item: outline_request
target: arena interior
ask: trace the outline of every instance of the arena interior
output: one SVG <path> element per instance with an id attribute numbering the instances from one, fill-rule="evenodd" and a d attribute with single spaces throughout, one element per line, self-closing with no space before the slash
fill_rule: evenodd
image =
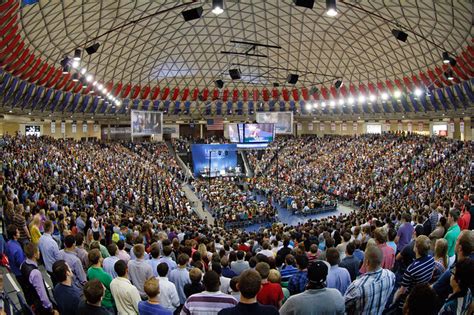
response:
<path id="1" fill-rule="evenodd" d="M 96 1 L 0 0 L 0 225 L 1 314 L 129 315 L 166 314 L 196 315 L 257 314 L 307 315 L 312 314 L 473 314 L 474 256 L 474 37 L 473 1 L 262 0 Z"/>

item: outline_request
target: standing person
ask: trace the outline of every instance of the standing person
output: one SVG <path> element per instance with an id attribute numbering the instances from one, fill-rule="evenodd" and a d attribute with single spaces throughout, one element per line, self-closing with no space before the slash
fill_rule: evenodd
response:
<path id="1" fill-rule="evenodd" d="M 99 250 L 97 249 L 92 249 L 89 253 L 88 258 L 91 265 L 87 272 L 87 276 L 89 280 L 98 279 L 102 284 L 105 288 L 105 292 L 104 296 L 102 300 L 102 306 L 110 312 L 113 313 L 115 308 L 115 303 L 111 292 L 110 285 L 113 279 L 108 273 L 106 273 L 102 267 L 102 263 L 103 259 Z"/>
<path id="2" fill-rule="evenodd" d="M 189 256 L 183 253 L 178 256 L 178 261 L 179 267 L 169 273 L 169 280 L 175 284 L 178 294 L 180 301 L 180 305 L 184 304 L 186 300 L 186 296 L 184 290 L 185 285 L 191 282 L 189 275 L 189 273 L 186 268 L 187 264 L 189 260 Z"/>
<path id="3" fill-rule="evenodd" d="M 339 266 L 348 270 L 351 278 L 351 282 L 355 280 L 359 274 L 359 269 L 361 265 L 361 261 L 354 256 L 355 247 L 354 242 L 351 242 L 347 244 L 346 249 L 345 257 L 344 257 L 339 265 Z"/>
<path id="4" fill-rule="evenodd" d="M 108 273 L 113 279 L 117 277 L 117 275 L 114 269 L 114 267 L 115 263 L 119 260 L 118 253 L 118 248 L 116 244 L 112 242 L 112 243 L 107 246 L 107 249 L 110 255 L 110 256 L 104 259 L 103 262 L 103 267 L 104 271 Z"/>
<path id="5" fill-rule="evenodd" d="M 474 285 L 474 260 L 468 259 L 458 263 L 457 262 L 454 273 L 451 277 L 450 285 L 453 293 L 448 297 L 440 311 L 439 314 L 443 315 L 454 314 L 470 314 L 468 312 L 472 302 L 472 293 L 469 288 Z"/>
<path id="6" fill-rule="evenodd" d="M 308 284 L 305 291 L 302 293 L 292 296 L 285 302 L 280 310 L 280 314 L 285 315 L 317 315 L 322 314 L 327 315 L 332 314 L 339 315 L 343 315 L 345 310 L 344 304 L 344 300 L 341 294 L 338 290 L 326 287 L 326 281 L 329 269 L 326 263 L 322 261 L 316 261 L 308 266 Z"/>
<path id="7" fill-rule="evenodd" d="M 303 292 L 305 289 L 308 281 L 307 274 L 307 268 L 309 263 L 308 259 L 306 255 L 296 255 L 296 263 L 298 268 L 298 272 L 291 277 L 288 284 L 288 289 L 291 295 L 297 294 Z"/>
<path id="8" fill-rule="evenodd" d="M 68 264 L 69 268 L 70 268 L 74 275 L 74 279 L 73 283 L 78 289 L 82 290 L 84 284 L 87 280 L 87 278 L 81 262 L 76 253 L 75 248 L 75 237 L 71 235 L 67 235 L 64 240 L 65 249 L 60 251 L 60 259 L 65 260 Z"/>
<path id="9" fill-rule="evenodd" d="M 78 232 L 75 236 L 76 243 L 75 244 L 75 250 L 78 258 L 80 259 L 83 266 L 84 270 L 87 270 L 89 266 L 88 256 L 88 252 L 87 251 L 84 247 L 84 235 L 80 232 Z"/>
<path id="10" fill-rule="evenodd" d="M 433 274 L 434 266 L 434 258 L 429 253 L 431 247 L 431 243 L 428 237 L 424 235 L 421 235 L 416 238 L 414 249 L 416 259 L 407 268 L 403 275 L 400 288 L 396 292 L 394 296 L 394 303 L 398 303 L 399 308 L 402 309 L 407 295 L 408 295 L 415 285 L 429 283 Z"/>
<path id="11" fill-rule="evenodd" d="M 81 291 L 77 287 L 73 286 L 73 274 L 66 262 L 63 260 L 57 260 L 53 265 L 53 273 L 58 283 L 53 290 L 53 294 L 58 307 L 59 312 L 62 314 L 75 314 L 81 300 Z"/>
<path id="12" fill-rule="evenodd" d="M 455 260 L 455 247 L 456 241 L 461 231 L 459 226 L 457 223 L 459 216 L 459 211 L 455 209 L 453 209 L 449 212 L 448 219 L 449 227 L 447 232 L 444 237 L 448 243 L 448 266 L 454 265 L 453 264 Z"/>
<path id="13" fill-rule="evenodd" d="M 202 292 L 191 295 L 186 301 L 181 311 L 181 315 L 216 314 L 221 310 L 227 308 L 232 307 L 238 304 L 237 300 L 229 294 L 225 294 L 219 291 L 220 283 L 219 275 L 211 270 L 206 272 L 203 278 L 203 283 L 206 290 Z"/>
<path id="14" fill-rule="evenodd" d="M 57 283 L 52 272 L 52 266 L 54 262 L 60 259 L 60 253 L 58 243 L 53 239 L 52 235 L 54 227 L 52 221 L 47 220 L 44 225 L 45 232 L 40 238 L 38 246 L 41 253 L 44 264 L 46 270 L 50 276 L 53 283 L 53 285 Z"/>
<path id="15" fill-rule="evenodd" d="M 104 295 L 104 287 L 98 279 L 94 279 L 87 282 L 84 286 L 84 291 L 85 301 L 82 301 L 79 305 L 76 315 L 111 315 L 105 308 L 101 306 L 101 302 Z"/>
<path id="16" fill-rule="evenodd" d="M 259 273 L 262 280 L 262 286 L 260 290 L 257 295 L 257 301 L 264 305 L 271 305 L 278 309 L 281 307 L 284 296 L 281 286 L 278 284 L 269 282 L 268 278 L 270 271 L 270 266 L 265 262 L 259 262 L 256 266 L 255 270 Z"/>
<path id="17" fill-rule="evenodd" d="M 8 258 L 11 270 L 17 279 L 17 281 L 21 284 L 22 280 L 21 265 L 26 259 L 26 258 L 21 245 L 18 241 L 20 235 L 19 231 L 15 225 L 11 224 L 7 228 L 7 232 L 9 239 L 6 245 L 6 254 Z"/>
<path id="18" fill-rule="evenodd" d="M 387 269 L 382 269 L 383 253 L 381 249 L 375 246 L 369 246 L 365 252 L 364 265 L 367 272 L 349 285 L 344 296 L 345 300 L 346 309 L 349 314 L 382 314 L 383 311 L 395 284 L 395 277 L 394 273 Z"/>
<path id="19" fill-rule="evenodd" d="M 40 253 L 37 246 L 33 243 L 27 243 L 24 248 L 26 259 L 21 266 L 20 270 L 22 274 L 23 284 L 22 288 L 25 296 L 26 301 L 29 305 L 33 305 L 37 314 L 41 315 L 58 314 L 53 308 L 53 306 L 49 299 L 42 275 L 38 268 L 38 261 L 40 257 Z"/>
<path id="20" fill-rule="evenodd" d="M 40 227 L 41 225 L 41 220 L 39 214 L 37 215 L 35 215 L 29 226 L 29 229 L 31 237 L 31 241 L 37 245 L 38 245 L 40 237 L 41 237 Z"/>
<path id="21" fill-rule="evenodd" d="M 331 266 L 328 273 L 326 282 L 328 288 L 334 288 L 338 290 L 343 295 L 351 282 L 351 278 L 349 273 L 347 269 L 339 267 L 339 251 L 335 248 L 329 248 L 326 253 L 326 257 L 327 261 Z"/>
<path id="22" fill-rule="evenodd" d="M 151 252 L 150 250 L 151 258 L 151 259 L 145 261 L 151 266 L 154 276 L 158 278 L 157 267 L 159 264 L 160 248 L 158 244 L 159 243 L 153 243 L 151 247 Z"/>
<path id="23" fill-rule="evenodd" d="M 267 305 L 262 305 L 258 303 L 256 297 L 261 287 L 261 278 L 258 272 L 254 270 L 245 270 L 240 276 L 236 287 L 240 290 L 240 302 L 234 307 L 226 308 L 219 311 L 218 315 L 252 315 L 256 314 L 261 315 L 278 315 L 279 313 L 275 307 Z"/>
<path id="24" fill-rule="evenodd" d="M 160 288 L 159 298 L 160 304 L 167 309 L 173 312 L 179 307 L 180 303 L 179 297 L 175 286 L 167 277 L 169 269 L 168 265 L 165 263 L 160 263 L 157 267 L 158 278 L 159 282 L 159 290 Z"/>
<path id="25" fill-rule="evenodd" d="M 115 263 L 114 267 L 117 274 L 117 278 L 113 279 L 110 285 L 110 289 L 115 302 L 117 307 L 118 315 L 138 314 L 138 304 L 141 300 L 140 294 L 137 288 L 132 284 L 128 278 L 128 269 L 127 264 L 124 260 L 120 260 Z"/>
<path id="26" fill-rule="evenodd" d="M 148 301 L 140 301 L 138 305 L 139 313 L 141 315 L 171 315 L 174 313 L 168 309 L 161 305 L 159 297 L 160 295 L 160 291 L 159 280 L 155 278 L 151 278 L 146 280 L 144 284 L 144 289 L 148 297 Z"/>
<path id="27" fill-rule="evenodd" d="M 198 268 L 193 268 L 189 271 L 189 275 L 190 283 L 185 284 L 183 289 L 185 294 L 186 298 L 194 294 L 203 292 L 205 289 L 201 282 L 203 276 L 202 271 Z"/>
<path id="28" fill-rule="evenodd" d="M 249 262 L 244 260 L 245 254 L 245 252 L 240 250 L 237 253 L 237 261 L 232 262 L 231 265 L 231 270 L 235 272 L 238 275 L 244 271 L 250 268 L 249 263 Z"/>
<path id="29" fill-rule="evenodd" d="M 144 285 L 145 281 L 153 276 L 153 272 L 150 265 L 145 261 L 144 256 L 145 250 L 143 244 L 137 244 L 133 246 L 133 251 L 136 257 L 136 260 L 130 260 L 128 264 L 128 269 L 131 282 L 136 286 L 140 293 L 140 296 L 144 299 L 148 298 L 144 290 Z"/>
<path id="30" fill-rule="evenodd" d="M 24 211 L 24 208 L 22 204 L 17 204 L 15 207 L 15 212 L 13 218 L 13 223 L 17 228 L 20 232 L 20 236 L 19 241 L 22 244 L 24 244 L 31 239 L 30 233 L 26 223 Z"/>
<path id="31" fill-rule="evenodd" d="M 401 224 L 399 228 L 397 233 L 397 237 L 395 238 L 395 242 L 397 245 L 397 252 L 401 252 L 406 245 L 411 241 L 414 230 L 414 227 L 411 225 L 410 220 L 411 222 L 411 217 L 410 213 L 403 213 L 402 216 L 401 220 Z"/>
<path id="32" fill-rule="evenodd" d="M 169 264 L 168 265 L 170 271 L 171 271 L 177 268 L 177 264 L 176 263 L 171 257 L 171 256 L 173 252 L 172 247 L 169 245 L 167 245 L 163 247 L 163 254 L 158 260 L 158 264 L 163 263 Z"/>

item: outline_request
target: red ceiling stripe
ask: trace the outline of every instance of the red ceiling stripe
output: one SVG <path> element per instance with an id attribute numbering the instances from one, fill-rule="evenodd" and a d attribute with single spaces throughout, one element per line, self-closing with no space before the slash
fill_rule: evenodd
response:
<path id="1" fill-rule="evenodd" d="M 65 89 L 65 91 L 69 91 L 75 86 L 75 82 L 73 81 L 69 81 L 66 86 Z"/>
<path id="2" fill-rule="evenodd" d="M 215 89 L 214 87 L 212 95 L 212 100 L 217 100 L 219 97 L 219 91 L 216 87 Z"/>
<path id="3" fill-rule="evenodd" d="M 303 87 L 301 90 L 302 96 L 305 101 L 308 101 L 309 100 L 309 96 L 307 88 Z"/>
<path id="4" fill-rule="evenodd" d="M 19 1 L 17 1 L 9 10 L 0 17 L 0 24 L 3 24 L 7 22 L 12 16 L 16 16 L 19 6 Z"/>
<path id="5" fill-rule="evenodd" d="M 393 93 L 395 89 L 394 90 L 394 86 L 393 86 L 391 81 L 390 80 L 386 80 L 385 82 L 386 86 L 389 90 L 392 94 Z"/>
<path id="6" fill-rule="evenodd" d="M 322 87 L 321 90 L 321 94 L 325 100 L 328 100 L 329 99 L 329 95 L 328 91 L 326 87 Z"/>
<path id="7" fill-rule="evenodd" d="M 166 100 L 168 96 L 170 93 L 170 89 L 171 88 L 167 87 L 163 90 L 163 92 L 161 96 L 161 100 Z M 204 90 L 207 91 L 208 94 L 208 90 L 206 89 Z M 207 98 L 207 93 L 206 95 L 206 100 Z"/>
<path id="8" fill-rule="evenodd" d="M 135 85 L 132 90 L 132 92 L 130 98 L 132 99 L 136 99 L 139 94 L 141 89 L 140 85 Z"/>
<path id="9" fill-rule="evenodd" d="M 250 92 L 246 89 L 244 89 L 243 92 L 243 99 L 245 103 L 248 99 L 249 93 Z"/>
<path id="10" fill-rule="evenodd" d="M 470 77 L 472 77 L 474 76 L 474 72 L 470 70 L 471 69 L 467 66 L 462 58 L 459 58 L 457 64 L 464 72 L 466 74 Z"/>
<path id="11" fill-rule="evenodd" d="M 119 82 L 116 86 L 114 90 L 113 89 L 113 94 L 114 96 L 118 96 L 119 95 L 121 91 L 123 86 L 122 82 Z"/>
<path id="12" fill-rule="evenodd" d="M 149 85 L 147 85 L 147 86 L 143 88 L 141 98 L 143 99 L 147 99 L 148 95 L 149 96 L 151 89 Z"/>
<path id="13" fill-rule="evenodd" d="M 128 83 L 125 87 L 124 92 L 123 90 L 122 98 L 127 98 L 127 96 L 128 96 L 130 92 L 132 87 L 130 83 Z"/>
<path id="14" fill-rule="evenodd" d="M 432 81 L 429 80 L 425 73 L 420 71 L 419 74 L 419 75 L 421 79 L 423 84 L 428 87 L 432 84 Z"/>
<path id="15" fill-rule="evenodd" d="M 300 100 L 299 99 L 299 94 L 297 89 L 295 87 L 292 91 L 293 99 L 296 101 Z"/>
<path id="16" fill-rule="evenodd" d="M 434 73 L 434 72 L 429 69 L 428 68 L 427 73 L 432 83 L 438 87 L 442 87 L 443 86 L 441 82 L 438 79 Z"/>
<path id="17" fill-rule="evenodd" d="M 257 89 L 253 89 L 253 101 L 258 101 L 259 95 L 259 90 Z"/>
<path id="18" fill-rule="evenodd" d="M 43 85 L 51 78 L 53 74 L 56 69 L 54 67 L 50 66 L 49 71 L 44 74 L 43 74 L 38 82 L 39 85 Z"/>
<path id="19" fill-rule="evenodd" d="M 412 76 L 412 81 L 415 87 L 420 87 L 422 85 L 420 81 L 416 75 L 414 73 Z"/>
<path id="20" fill-rule="evenodd" d="M 413 85 L 413 84 L 408 77 L 404 77 L 403 80 L 405 86 L 409 91 L 413 91 L 414 90 Z"/>
<path id="21" fill-rule="evenodd" d="M 370 82 L 368 84 L 368 90 L 369 90 L 371 94 L 377 95 L 377 90 L 374 84 Z"/>
<path id="22" fill-rule="evenodd" d="M 400 80 L 396 79 L 394 80 L 396 87 L 397 85 L 397 87 L 399 91 L 403 91 L 404 89 L 404 87 Z"/>
<path id="23" fill-rule="evenodd" d="M 474 68 L 474 60 L 465 52 L 463 52 L 462 55 L 463 58 L 467 65 L 468 65 L 472 68 Z"/>
<path id="24" fill-rule="evenodd" d="M 35 55 L 34 54 L 30 54 L 32 55 L 29 55 L 28 59 L 20 68 L 16 69 L 13 73 L 13 75 L 18 76 L 21 74 L 32 64 L 35 59 Z"/>
<path id="25" fill-rule="evenodd" d="M 9 31 L 16 28 L 17 30 L 17 16 L 15 15 L 6 25 L 0 28 L 0 36 L 2 36 L 2 37 Z"/>
<path id="26" fill-rule="evenodd" d="M 0 53 L 0 59 L 5 59 L 15 48 L 19 42 L 21 38 L 20 39 L 20 35 L 16 35 L 13 39 L 13 33 L 11 33 L 6 36 L 2 42 L 0 42 L 0 47 L 6 47 Z M 5 45 L 1 43 L 6 42 Z"/>
<path id="27" fill-rule="evenodd" d="M 33 66 L 25 73 L 22 74 L 20 78 L 24 80 L 26 80 L 30 78 L 36 71 L 42 62 L 41 59 L 37 58 Z"/>
<path id="28" fill-rule="evenodd" d="M 113 81 L 109 81 L 105 86 L 105 87 L 107 91 L 107 93 L 111 93 L 112 90 L 114 85 Z"/>
<path id="29" fill-rule="evenodd" d="M 189 96 L 189 89 L 190 88 L 186 87 L 183 92 L 181 100 L 184 101 L 186 101 Z"/>
<path id="30" fill-rule="evenodd" d="M 364 84 L 360 83 L 362 84 L 359 84 L 359 93 L 361 93 L 366 96 L 370 93 L 367 93 L 367 90 Z"/>
<path id="31" fill-rule="evenodd" d="M 289 99 L 288 90 L 286 88 L 283 88 L 282 91 L 282 96 L 285 102 L 286 100 L 286 102 L 290 100 Z M 265 89 L 263 91 L 265 94 Z M 264 98 L 265 100 L 265 97 Z"/>
<path id="32" fill-rule="evenodd" d="M 174 101 L 176 101 L 178 98 L 180 89 L 177 87 L 176 86 L 173 92 L 172 99 Z"/>
<path id="33" fill-rule="evenodd" d="M 223 97 L 222 97 L 224 102 L 227 102 L 229 94 L 229 90 L 226 88 L 223 93 Z"/>
<path id="34" fill-rule="evenodd" d="M 439 67 L 435 67 L 435 71 L 439 79 L 446 85 L 450 86 L 453 84 L 448 80 L 447 80 L 444 74 L 444 70 L 443 72 Z"/>
<path id="35" fill-rule="evenodd" d="M 279 96 L 279 93 L 277 89 L 275 88 L 273 88 L 272 91 L 272 97 L 274 100 L 278 100 Z"/>
<path id="36" fill-rule="evenodd" d="M 47 72 L 49 65 L 45 62 L 44 62 L 41 67 L 29 80 L 30 82 L 34 82 L 36 81 L 46 73 L 48 73 Z"/>
<path id="37" fill-rule="evenodd" d="M 78 93 L 82 91 L 83 90 L 83 86 L 81 82 L 77 81 L 78 82 L 74 82 L 75 84 L 74 90 L 73 91 L 74 93 Z"/>
<path id="38" fill-rule="evenodd" d="M 16 69 L 24 62 L 26 58 L 29 54 L 29 49 L 26 49 L 25 51 L 24 49 L 20 57 L 14 62 L 8 66 L 7 66 L 6 70 L 10 72 L 11 72 Z"/>
<path id="39" fill-rule="evenodd" d="M 351 94 L 355 97 L 359 96 L 358 95 L 358 94 L 354 85 L 354 84 L 351 83 L 349 86 L 349 90 Z"/>
<path id="40" fill-rule="evenodd" d="M 196 101 L 198 97 L 199 93 L 199 89 L 198 88 L 194 88 L 192 96 L 192 101 Z"/>
<path id="41" fill-rule="evenodd" d="M 239 95 L 239 91 L 238 89 L 234 89 L 233 92 L 232 100 L 233 102 L 237 102 L 238 100 Z"/>
<path id="42" fill-rule="evenodd" d="M 15 49 L 16 50 L 11 51 L 11 52 L 10 56 L 6 58 L 1 62 L 0 63 L 1 64 L 5 66 L 12 63 L 13 61 L 17 59 L 20 53 L 23 49 L 25 45 L 22 41 Z"/>
<path id="43" fill-rule="evenodd" d="M 383 82 L 377 82 L 377 88 L 380 93 L 384 93 L 386 89 Z"/>
<path id="44" fill-rule="evenodd" d="M 348 93 L 346 88 L 344 85 L 339 88 L 339 92 L 344 96 L 342 97 L 347 97 Z"/>
<path id="45" fill-rule="evenodd" d="M 156 100 L 160 92 L 160 88 L 159 86 L 155 86 L 153 89 L 151 98 L 152 100 Z"/>
<path id="46" fill-rule="evenodd" d="M 46 86 L 48 87 L 52 87 L 54 85 L 58 82 L 62 75 L 62 69 L 57 69 L 56 72 L 55 76 L 49 81 L 51 82 L 48 82 Z"/>
<path id="47" fill-rule="evenodd" d="M 338 96 L 337 89 L 332 85 L 329 90 L 331 95 L 332 95 L 333 98 L 337 98 Z"/>
<path id="48" fill-rule="evenodd" d="M 264 88 L 262 91 L 262 96 L 264 101 L 267 102 L 269 99 L 269 92 L 267 88 Z"/>
<path id="49" fill-rule="evenodd" d="M 63 74 L 62 79 L 56 86 L 55 88 L 58 89 L 58 90 L 63 88 L 69 80 L 71 78 L 71 74 L 69 73 L 65 74 Z"/>
<path id="50" fill-rule="evenodd" d="M 0 5 L 0 12 L 6 11 L 10 6 L 14 4 L 14 0 L 7 0 L 5 3 L 1 4 Z"/>

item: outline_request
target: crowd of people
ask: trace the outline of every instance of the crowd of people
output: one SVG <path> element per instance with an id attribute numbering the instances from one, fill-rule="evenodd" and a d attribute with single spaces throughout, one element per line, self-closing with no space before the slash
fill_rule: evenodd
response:
<path id="1" fill-rule="evenodd" d="M 472 292 L 474 281 L 474 213 L 471 186 L 471 166 L 474 147 L 472 143 L 410 135 L 383 134 L 356 137 L 286 138 L 274 144 L 279 156 L 267 151 L 251 164 L 261 169 L 247 187 L 224 179 L 213 179 L 212 183 L 195 181 L 196 192 L 224 222 L 241 215 L 272 214 L 272 201 L 288 206 L 288 199 L 299 209 L 316 202 L 312 197 L 355 200 L 361 208 L 348 214 L 327 217 L 292 226 L 278 223 L 255 232 L 209 225 L 194 214 L 181 188 L 182 173 L 163 144 L 102 143 L 5 135 L 2 151 L 0 182 L 2 186 L 0 197 L 7 237 L 3 250 L 11 272 L 21 286 L 27 302 L 36 314 L 313 314 L 468 314 L 473 311 Z M 47 274 L 55 287 L 50 295 L 43 283 Z M 254 199 L 255 191 L 265 192 L 268 199 L 262 203 Z"/>

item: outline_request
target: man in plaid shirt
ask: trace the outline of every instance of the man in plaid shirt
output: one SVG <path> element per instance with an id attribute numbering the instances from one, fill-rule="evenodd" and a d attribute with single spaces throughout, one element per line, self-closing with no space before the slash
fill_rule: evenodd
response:
<path id="1" fill-rule="evenodd" d="M 381 268 L 383 257 L 382 251 L 377 246 L 369 246 L 365 253 L 364 265 L 367 269 L 367 273 L 355 280 L 347 289 L 344 297 L 345 301 L 347 314 L 382 314 L 388 299 L 393 289 L 395 282 L 395 275 L 390 270 Z"/>
<path id="2" fill-rule="evenodd" d="M 291 295 L 294 295 L 302 292 L 305 290 L 308 280 L 307 270 L 308 264 L 308 259 L 306 255 L 296 255 L 296 261 L 298 268 L 298 272 L 291 277 L 288 284 L 288 289 Z"/>

